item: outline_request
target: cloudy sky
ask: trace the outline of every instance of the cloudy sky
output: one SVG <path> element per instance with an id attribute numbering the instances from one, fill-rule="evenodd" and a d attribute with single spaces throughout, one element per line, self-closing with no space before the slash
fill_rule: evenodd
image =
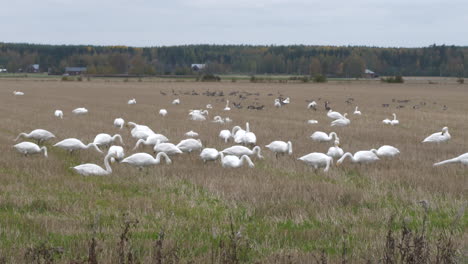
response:
<path id="1" fill-rule="evenodd" d="M 405 47 L 427 46 L 433 44 L 468 45 L 468 0 L 269 0 L 174 0 L 170 1 L 150 0 L 8 0 L 0 0 L 0 42 L 19 42 L 53 44 L 87 44 L 110 45 L 151 46 L 195 44 L 258 44 L 355 45 Z"/>

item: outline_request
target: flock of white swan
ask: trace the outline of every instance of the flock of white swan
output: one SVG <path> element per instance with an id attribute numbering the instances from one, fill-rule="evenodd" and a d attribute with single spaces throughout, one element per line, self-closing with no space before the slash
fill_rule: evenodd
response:
<path id="1" fill-rule="evenodd" d="M 239 168 L 245 164 L 252 169 L 255 165 L 250 157 L 263 159 L 261 147 L 256 146 L 257 140 L 255 133 L 250 130 L 248 121 L 244 128 L 235 125 L 231 130 L 220 130 L 219 139 L 227 143 L 231 140 L 237 145 L 232 146 L 220 151 L 214 148 L 204 147 L 200 139 L 194 139 L 200 135 L 194 131 L 190 131 L 184 134 L 188 137 L 177 144 L 170 143 L 168 138 L 164 135 L 156 133 L 148 126 L 131 122 L 126 122 L 121 118 L 115 118 L 113 126 L 122 130 L 126 124 L 131 130 L 131 136 L 137 140 L 133 150 L 139 149 L 141 145 L 151 146 L 155 156 L 144 152 L 135 153 L 125 158 L 124 147 L 118 146 L 124 144 L 121 134 L 110 135 L 105 133 L 97 134 L 92 143 L 86 144 L 75 138 L 67 138 L 56 143 L 52 146 L 71 152 L 79 150 L 93 149 L 100 153 L 104 153 L 101 148 L 108 148 L 104 161 L 104 168 L 98 165 L 89 163 L 76 166 L 72 168 L 77 173 L 85 176 L 94 175 L 108 175 L 112 173 L 111 163 L 117 162 L 130 165 L 140 169 L 161 163 L 163 157 L 167 165 L 172 163 L 170 156 L 199 151 L 199 157 L 204 162 L 220 160 L 222 168 Z M 316 131 L 310 137 L 313 141 L 322 142 L 334 142 L 326 153 L 312 152 L 297 159 L 316 169 L 323 168 L 326 173 L 333 164 L 333 160 L 337 158 L 336 165 L 340 165 L 348 156 L 352 163 L 366 164 L 378 161 L 380 157 L 394 157 L 400 154 L 399 150 L 393 146 L 385 145 L 377 149 L 362 150 L 355 153 L 345 152 L 340 147 L 340 139 L 335 132 L 328 133 Z M 49 140 L 56 138 L 54 134 L 44 129 L 36 129 L 28 133 L 20 133 L 14 141 L 24 138 L 35 140 L 37 144 L 32 142 L 24 141 L 13 146 L 17 151 L 26 156 L 41 153 L 47 158 L 47 148 L 40 145 Z M 276 140 L 265 146 L 276 155 L 293 155 L 292 142 Z M 348 126 L 351 122 L 347 117 L 347 113 L 343 114 L 330 109 L 327 113 L 327 117 L 331 119 L 331 126 Z M 451 137 L 447 127 L 444 127 L 441 132 L 437 132 L 425 138 L 421 143 L 439 143 L 448 141 Z M 206 121 L 208 114 L 208 110 L 189 110 L 189 120 L 200 121 Z M 433 166 L 438 166 L 451 163 L 460 163 L 468 165 L 468 152 L 458 157 L 436 163 Z M 229 117 L 216 116 L 212 122 L 218 123 L 233 122 Z M 88 109 L 81 107 L 73 110 L 72 114 L 79 115 L 88 114 Z M 398 126 L 399 122 L 393 112 L 394 120 L 386 119 L 381 123 Z M 291 102 L 288 97 L 280 103 L 280 99 L 275 99 L 274 106 L 278 107 Z M 54 115 L 58 118 L 63 118 L 62 110 L 55 110 Z M 165 117 L 168 113 L 167 109 L 160 109 L 159 114 Z M 363 115 L 356 105 L 353 115 Z M 310 102 L 306 108 L 316 108 L 316 102 Z M 171 104 L 180 105 L 180 99 L 174 99 Z M 229 100 L 223 111 L 230 111 Z M 131 105 L 137 103 L 134 98 L 127 102 Z M 24 95 L 24 92 L 14 91 L 14 95 Z M 309 120 L 308 124 L 316 124 L 317 120 Z M 205 108 L 212 109 L 210 104 Z"/>

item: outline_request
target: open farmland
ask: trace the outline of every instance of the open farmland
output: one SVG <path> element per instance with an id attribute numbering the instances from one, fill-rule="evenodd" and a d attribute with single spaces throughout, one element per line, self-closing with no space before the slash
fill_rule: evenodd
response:
<path id="1" fill-rule="evenodd" d="M 453 231 L 453 239 L 460 251 L 466 250 L 468 217 L 460 209 L 466 205 L 468 168 L 458 163 L 435 168 L 431 164 L 468 152 L 468 86 L 446 81 L 434 84 L 416 80 L 401 84 L 385 84 L 373 81 L 353 82 L 332 82 L 324 84 L 295 84 L 231 82 L 213 83 L 159 81 L 135 82 L 94 80 L 79 82 L 64 82 L 56 80 L 2 79 L 0 83 L 0 197 L 0 253 L 8 262 L 23 262 L 28 250 L 42 244 L 64 250 L 57 258 L 60 264 L 87 256 L 91 237 L 97 237 L 99 263 L 118 263 L 118 245 L 124 219 L 139 221 L 130 231 L 129 250 L 143 263 L 149 263 L 155 254 L 155 243 L 162 229 L 165 235 L 163 252 L 176 254 L 181 262 L 206 263 L 219 258 L 220 240 L 229 245 L 232 223 L 239 249 L 238 258 L 243 262 L 270 262 L 278 257 L 290 256 L 295 262 L 306 262 L 323 249 L 332 260 L 339 259 L 343 242 L 347 245 L 348 257 L 356 263 L 381 258 L 390 217 L 395 214 L 395 231 L 404 220 L 413 228 L 420 228 L 425 212 L 419 201 L 428 200 L 427 237 L 434 242 L 441 232 Z M 136 140 L 131 137 L 129 127 L 120 130 L 111 124 L 116 117 L 147 125 L 157 132 L 165 135 L 175 144 L 185 138 L 184 133 L 193 130 L 199 133 L 204 146 L 221 150 L 232 145 L 218 138 L 219 131 L 249 122 L 266 159 L 252 158 L 256 168 L 224 169 L 219 162 L 203 164 L 197 152 L 174 157 L 170 165 L 162 164 L 141 170 L 123 164 L 112 164 L 113 172 L 110 176 L 80 176 L 68 168 L 85 163 L 95 163 L 102 166 L 103 155 L 89 149 L 70 154 L 51 146 L 62 139 L 75 137 L 87 144 L 99 133 L 122 134 L 126 155 L 132 154 Z M 327 173 L 313 169 L 296 159 L 311 152 L 326 152 L 332 143 L 315 143 L 309 137 L 314 131 L 337 132 L 343 149 L 352 153 L 385 145 L 396 146 L 401 152 L 400 156 L 366 165 L 353 164 L 348 160 L 339 166 L 333 165 Z M 49 153 L 48 159 L 40 155 L 25 158 L 12 148 L 14 138 L 21 132 L 27 132 L 40 127 L 52 132 L 58 137 L 45 144 Z M 209 114 L 209 121 L 216 115 L 233 119 L 233 123 L 221 124 L 188 120 L 188 110 L 203 109 L 207 103 L 214 105 Z M 332 128 L 323 106 L 325 100 L 330 101 L 333 109 L 342 113 L 348 112 L 351 126 Z M 263 146 L 274 140 L 293 141 L 293 156 L 276 157 Z M 449 127 L 452 140 L 442 144 L 420 144 L 425 137 L 440 130 L 445 126 Z M 291 103 L 280 108 L 273 108 L 273 101 L 280 94 L 291 99 Z M 226 99 L 243 105 L 242 109 L 231 108 L 229 112 L 222 111 Z M 400 122 L 399 126 L 382 125 L 383 119 L 392 117 L 395 112 Z M 87 107 L 88 115 L 74 116 L 70 112 L 77 107 Z M 306 109 L 307 100 L 316 100 L 319 106 L 317 111 Z M 229 94 L 235 91 L 253 93 L 243 100 Z M 246 107 L 255 102 L 266 107 L 262 110 L 250 110 Z M 204 91 L 223 91 L 224 96 L 204 96 Z M 53 114 L 56 109 L 64 110 L 64 120 L 57 119 Z M 362 116 L 352 116 L 356 104 L 362 112 Z M 162 107 L 168 110 L 166 118 L 157 114 Z M 12 96 L 15 89 L 24 92 L 25 96 Z M 136 98 L 137 105 L 126 105 L 130 98 Z M 180 98 L 181 105 L 171 105 L 174 98 Z M 309 119 L 319 120 L 317 125 L 306 124 Z M 139 149 L 152 154 L 150 146 Z M 344 102 L 349 98 L 355 98 L 351 104 Z M 411 100 L 407 103 L 398 103 L 397 100 Z"/>

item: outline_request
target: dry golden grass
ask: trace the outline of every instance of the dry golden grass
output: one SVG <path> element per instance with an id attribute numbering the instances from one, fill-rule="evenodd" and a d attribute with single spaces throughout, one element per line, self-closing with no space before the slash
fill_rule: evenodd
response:
<path id="1" fill-rule="evenodd" d="M 86 255 L 89 241 L 95 231 L 100 249 L 99 258 L 102 263 L 115 263 L 117 256 L 116 247 L 124 213 L 140 222 L 131 234 L 133 247 L 138 258 L 145 263 L 149 261 L 160 229 L 165 229 L 166 240 L 178 247 L 182 261 L 207 262 L 210 258 L 210 250 L 229 230 L 229 215 L 251 247 L 240 258 L 244 261 L 267 261 L 278 255 L 318 252 L 323 249 L 333 256 L 339 251 L 342 239 L 348 241 L 351 257 L 357 260 L 380 256 L 388 219 L 393 213 L 402 218 L 407 217 L 414 227 L 420 223 L 423 210 L 417 202 L 423 200 L 430 201 L 428 231 L 434 236 L 449 227 L 461 207 L 466 204 L 468 168 L 458 165 L 433 168 L 432 163 L 468 152 L 468 86 L 449 83 L 430 85 L 418 82 L 402 84 L 384 84 L 377 82 L 333 82 L 325 84 L 227 83 L 105 81 L 63 82 L 55 80 L 0 80 L 0 149 L 2 156 L 0 163 L 0 254 L 12 262 L 21 262 L 27 248 L 43 242 L 65 249 L 59 263 Z M 120 130 L 111 126 L 115 117 L 147 125 L 176 143 L 185 138 L 184 133 L 192 129 L 199 133 L 204 146 L 220 149 L 230 146 L 217 137 L 220 130 L 250 122 L 250 126 L 257 136 L 258 145 L 263 146 L 274 140 L 292 140 L 294 155 L 276 158 L 272 153 L 264 150 L 265 160 L 254 159 L 255 168 L 222 169 L 219 162 L 203 164 L 196 153 L 174 157 L 172 165 L 161 165 L 142 171 L 120 164 L 113 165 L 114 172 L 109 177 L 84 177 L 74 174 L 69 167 L 88 162 L 102 165 L 103 156 L 91 150 L 70 155 L 48 144 L 49 156 L 22 157 L 11 148 L 18 133 L 40 128 L 53 132 L 59 140 L 73 136 L 89 143 L 97 133 L 122 134 L 127 155 L 131 154 L 136 140 L 131 138 L 129 129 Z M 313 142 L 309 137 L 316 130 L 338 132 L 343 150 L 351 152 L 374 148 L 387 144 L 400 148 L 401 155 L 394 159 L 384 159 L 374 164 L 361 166 L 346 161 L 341 167 L 333 166 L 328 173 L 313 170 L 296 159 L 310 152 L 326 152 L 330 144 Z M 202 109 L 208 102 L 214 106 L 209 118 L 216 115 L 229 116 L 235 122 L 225 125 L 187 120 L 188 109 Z M 331 128 L 322 104 L 325 100 L 331 101 L 334 110 L 350 113 L 351 127 Z M 425 145 L 420 143 L 427 135 L 439 131 L 444 125 L 449 127 L 452 138 L 447 144 Z M 466 245 L 467 218 L 465 214 L 455 232 L 457 242 Z M 279 93 L 291 98 L 291 104 L 279 109 L 273 108 L 273 101 Z M 224 99 L 242 103 L 244 109 L 223 112 Z M 390 118 L 395 111 L 401 125 L 391 128 L 380 123 L 385 118 Z M 259 93 L 244 100 L 228 95 L 232 91 Z M 306 109 L 306 99 L 315 99 L 320 106 L 317 112 Z M 88 107 L 89 115 L 73 116 L 70 111 L 77 107 Z M 245 109 L 252 102 L 264 103 L 265 109 L 261 111 Z M 224 92 L 225 97 L 208 97 L 201 94 L 207 90 Z M 52 115 L 55 109 L 64 110 L 64 120 L 57 119 Z M 358 117 L 352 115 L 355 104 L 364 114 Z M 392 99 L 410 99 L 408 104 L 393 103 Z M 157 114 L 162 107 L 170 113 L 164 118 Z M 13 97 L 13 90 L 25 91 L 25 96 Z M 307 119 L 318 119 L 319 125 L 307 125 Z M 174 98 L 181 98 L 181 105 L 170 105 Z M 350 106 L 344 101 L 352 96 L 356 103 Z M 130 98 L 136 98 L 137 105 L 126 105 Z M 193 90 L 201 95 L 195 96 L 182 94 Z M 427 104 L 418 109 L 411 107 L 422 102 Z M 139 149 L 150 153 L 150 147 Z M 389 108 L 381 107 L 385 103 L 391 104 Z M 172 90 L 180 95 L 173 97 Z M 397 110 L 398 104 L 406 107 Z"/>

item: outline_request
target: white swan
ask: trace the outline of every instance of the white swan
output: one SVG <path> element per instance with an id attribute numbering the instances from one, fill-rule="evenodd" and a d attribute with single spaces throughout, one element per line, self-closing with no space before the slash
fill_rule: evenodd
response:
<path id="1" fill-rule="evenodd" d="M 231 133 L 229 130 L 221 130 L 219 134 L 219 136 L 222 140 L 223 138 L 226 144 L 227 143 L 231 137 L 232 134 Z"/>
<path id="2" fill-rule="evenodd" d="M 183 152 L 187 152 L 189 153 L 196 150 L 201 150 L 202 148 L 203 147 L 200 139 L 195 139 L 189 138 L 191 139 L 185 139 L 183 140 L 178 144 L 175 146 L 178 148 Z"/>
<path id="3" fill-rule="evenodd" d="M 124 149 L 120 146 L 111 146 L 108 151 L 108 155 L 111 155 L 111 163 L 115 162 L 117 159 L 117 161 L 121 161 L 124 158 L 125 154 Z"/>
<path id="4" fill-rule="evenodd" d="M 265 146 L 267 148 L 274 152 L 277 158 L 278 154 L 283 154 L 283 155 L 287 153 L 290 155 L 292 155 L 292 145 L 291 141 L 286 142 L 282 141 L 274 141 L 269 144 Z"/>
<path id="5" fill-rule="evenodd" d="M 223 120 L 227 123 L 229 123 L 233 121 L 233 120 L 228 117 L 227 117 Z"/>
<path id="6" fill-rule="evenodd" d="M 86 108 L 82 107 L 81 108 L 77 108 L 72 111 L 72 113 L 76 115 L 80 115 L 87 114 L 88 112 L 88 110 Z"/>
<path id="7" fill-rule="evenodd" d="M 308 165 L 313 167 L 316 169 L 323 167 L 325 167 L 323 172 L 327 172 L 332 164 L 333 164 L 333 158 L 325 154 L 321 153 L 313 152 L 299 158 L 298 160 L 300 160 L 304 162 Z"/>
<path id="8" fill-rule="evenodd" d="M 132 100 L 131 98 L 128 102 L 129 106 L 130 105 L 136 104 L 136 100 L 134 97 Z"/>
<path id="9" fill-rule="evenodd" d="M 121 144 L 124 145 L 123 142 L 122 138 L 120 134 L 116 134 L 113 136 L 110 135 L 105 133 L 101 133 L 97 135 L 96 136 L 93 141 L 97 146 L 109 146 L 117 139 L 119 139 Z"/>
<path id="10" fill-rule="evenodd" d="M 203 114 L 197 113 L 191 113 L 193 112 L 189 113 L 190 119 L 190 120 L 197 121 L 205 121 L 206 119 L 206 118 Z"/>
<path id="11" fill-rule="evenodd" d="M 317 103 L 314 101 L 312 101 L 312 102 L 308 104 L 307 109 L 312 109 L 316 110 Z"/>
<path id="12" fill-rule="evenodd" d="M 137 167 L 141 169 L 144 167 L 160 164 L 161 162 L 161 157 L 165 157 L 166 164 L 171 164 L 172 162 L 171 160 L 166 153 L 162 152 L 161 152 L 157 154 L 155 158 L 154 157 L 147 153 L 136 153 L 128 157 L 121 161 L 121 163 L 126 163 L 132 166 Z"/>
<path id="13" fill-rule="evenodd" d="M 399 120 L 396 119 L 396 115 L 394 112 L 393 115 L 394 119 L 392 120 L 391 120 L 390 124 L 393 125 L 398 125 L 399 124 Z"/>
<path id="14" fill-rule="evenodd" d="M 193 131 L 192 129 L 191 131 L 190 131 L 186 133 L 185 132 L 185 136 L 192 137 L 197 137 L 200 135 L 198 133 Z"/>
<path id="15" fill-rule="evenodd" d="M 449 135 L 448 127 L 444 127 L 442 130 L 442 132 L 438 132 L 431 135 L 425 138 L 422 142 L 423 143 L 437 143 L 444 142 L 448 141 L 451 137 L 450 133 Z"/>
<path id="16" fill-rule="evenodd" d="M 48 131 L 43 129 L 36 129 L 28 133 L 24 133 L 24 132 L 19 134 L 14 141 L 17 141 L 20 137 L 24 137 L 29 139 L 33 139 L 37 141 L 38 141 L 39 144 L 50 139 L 55 138 L 55 135 Z"/>
<path id="17" fill-rule="evenodd" d="M 209 113 L 208 110 L 204 110 L 197 109 L 193 110 L 189 110 L 189 115 L 193 114 L 197 114 L 204 115 L 208 116 Z"/>
<path id="18" fill-rule="evenodd" d="M 241 167 L 244 163 L 244 162 L 248 162 L 247 163 L 250 168 L 252 168 L 255 166 L 254 165 L 250 158 L 246 155 L 242 155 L 241 158 L 238 157 L 234 155 L 228 155 L 224 156 L 224 155 L 221 151 L 219 154 L 223 168 L 237 168 Z"/>
<path id="19" fill-rule="evenodd" d="M 344 118 L 344 116 L 338 112 L 334 111 L 331 108 L 327 114 L 328 117 L 332 119 L 339 119 Z"/>
<path id="20" fill-rule="evenodd" d="M 209 161 L 213 161 L 217 159 L 219 155 L 219 153 L 216 149 L 212 148 L 205 148 L 201 151 L 200 156 L 200 157 L 204 162 Z"/>
<path id="21" fill-rule="evenodd" d="M 154 147 L 153 149 L 156 153 L 163 152 L 167 154 L 168 155 L 174 155 L 183 153 L 177 146 L 171 143 L 161 143 L 158 141 Z"/>
<path id="22" fill-rule="evenodd" d="M 337 165 L 341 164 L 346 158 L 346 157 L 350 157 L 351 161 L 354 163 L 358 163 L 365 164 L 374 162 L 379 160 L 378 156 L 373 152 L 371 151 L 359 151 L 354 154 L 354 156 L 349 152 L 345 153 L 337 162 Z"/>
<path id="23" fill-rule="evenodd" d="M 47 153 L 47 149 L 45 146 L 41 147 L 40 148 L 37 144 L 30 142 L 22 142 L 13 146 L 17 151 L 25 155 L 26 156 L 29 154 L 35 154 L 43 152 L 45 157 L 48 157 Z"/>
<path id="24" fill-rule="evenodd" d="M 468 165 L 468 153 L 466 153 L 452 159 L 450 159 L 436 163 L 433 164 L 433 166 L 438 166 L 453 163 L 460 163 L 466 165 Z"/>
<path id="25" fill-rule="evenodd" d="M 168 114 L 167 110 L 165 109 L 160 109 L 159 114 L 160 115 L 164 117 Z"/>
<path id="26" fill-rule="evenodd" d="M 226 111 L 230 111 L 231 109 L 229 106 L 229 100 L 227 100 L 225 108 L 222 110 Z"/>
<path id="27" fill-rule="evenodd" d="M 255 146 L 251 151 L 248 147 L 242 146 L 236 145 L 238 146 L 233 146 L 225 149 L 221 151 L 221 152 L 225 154 L 239 156 L 246 155 L 248 156 L 257 155 L 258 158 L 263 159 L 263 157 L 261 154 L 261 150 L 259 146 Z"/>
<path id="28" fill-rule="evenodd" d="M 282 106 L 279 99 L 275 99 L 274 104 L 274 106 L 278 108 Z"/>
<path id="29" fill-rule="evenodd" d="M 221 116 L 216 116 L 214 117 L 212 122 L 215 123 L 225 124 L 223 123 L 225 122 Z"/>
<path id="30" fill-rule="evenodd" d="M 356 106 L 355 108 L 355 112 L 354 110 L 353 114 L 358 115 L 362 115 L 361 111 L 358 110 L 358 106 Z"/>
<path id="31" fill-rule="evenodd" d="M 334 146 L 330 147 L 327 152 L 327 155 L 333 158 L 337 159 L 343 156 L 344 152 L 342 148 L 339 147 L 339 140 L 335 140 L 334 142 Z"/>
<path id="32" fill-rule="evenodd" d="M 16 96 L 20 96 L 24 95 L 24 93 L 19 91 L 15 91 L 12 93 Z"/>
<path id="33" fill-rule="evenodd" d="M 246 132 L 247 131 L 243 130 L 240 126 L 234 126 L 231 133 L 233 138 L 235 142 L 238 143 L 238 144 L 243 142 L 243 138 Z"/>
<path id="34" fill-rule="evenodd" d="M 290 103 L 290 99 L 288 96 L 284 101 L 283 99 L 283 104 L 289 104 Z"/>
<path id="35" fill-rule="evenodd" d="M 79 140 L 75 138 L 67 138 L 69 139 L 65 139 L 55 144 L 54 147 L 58 147 L 69 151 L 71 153 L 76 150 L 83 149 L 87 149 L 91 147 L 92 147 L 97 151 L 100 153 L 103 153 L 98 147 L 95 143 L 90 143 L 87 145 L 84 144 Z"/>
<path id="36" fill-rule="evenodd" d="M 55 110 L 54 115 L 56 117 L 63 119 L 63 112 L 60 110 Z"/>
<path id="37" fill-rule="evenodd" d="M 383 146 L 382 146 L 378 149 L 372 149 L 370 150 L 379 157 L 393 157 L 401 153 L 400 152 L 397 148 L 389 145 L 385 145 Z"/>
<path id="38" fill-rule="evenodd" d="M 116 118 L 114 121 L 114 123 L 113 123 L 115 127 L 122 129 L 125 124 L 125 123 L 124 119 L 120 118 Z"/>
<path id="39" fill-rule="evenodd" d="M 161 143 L 165 143 L 169 141 L 169 139 L 165 136 L 161 134 L 155 134 L 148 136 L 145 140 L 143 139 L 139 139 L 136 144 L 133 150 L 137 149 L 141 144 L 148 145 L 155 145 L 159 142 L 158 141 Z"/>
<path id="40" fill-rule="evenodd" d="M 77 173 L 84 176 L 100 176 L 109 175 L 112 173 L 112 169 L 109 163 L 109 161 L 112 157 L 112 155 L 111 154 L 107 154 L 104 159 L 104 165 L 106 169 L 104 169 L 101 167 L 95 164 L 88 163 L 86 164 L 82 164 L 71 168 Z"/>
<path id="41" fill-rule="evenodd" d="M 180 104 L 180 100 L 178 97 L 176 100 L 175 98 L 172 102 L 173 105 L 179 105 Z"/>
<path id="42" fill-rule="evenodd" d="M 211 104 L 207 104 L 206 107 L 208 109 L 212 109 L 213 108 Z"/>
<path id="43" fill-rule="evenodd" d="M 384 124 L 390 125 L 392 121 L 391 120 L 387 118 L 388 119 L 385 119 L 381 122 Z"/>
<path id="44" fill-rule="evenodd" d="M 128 126 L 133 127 L 131 131 L 131 134 L 133 138 L 140 139 L 145 139 L 151 135 L 157 134 L 154 131 L 147 126 L 145 125 L 139 125 L 133 122 L 127 122 Z"/>
<path id="45" fill-rule="evenodd" d="M 329 135 L 328 135 L 325 133 L 320 131 L 316 131 L 310 136 L 312 139 L 312 140 L 320 142 L 327 142 L 332 140 L 334 135 L 335 141 L 338 137 L 337 134 L 334 132 L 329 133 Z"/>
<path id="46" fill-rule="evenodd" d="M 348 126 L 351 122 L 347 117 L 346 119 L 347 114 L 346 112 L 343 116 L 343 118 L 337 119 L 331 122 L 331 126 L 337 126 L 341 127 Z"/>
<path id="47" fill-rule="evenodd" d="M 242 139 L 242 142 L 245 144 L 255 145 L 256 143 L 256 135 L 252 132 L 250 131 L 250 127 L 248 121 L 246 124 L 246 131 Z"/>
<path id="48" fill-rule="evenodd" d="M 318 121 L 316 120 L 308 120 L 307 123 L 310 124 L 318 124 Z"/>

